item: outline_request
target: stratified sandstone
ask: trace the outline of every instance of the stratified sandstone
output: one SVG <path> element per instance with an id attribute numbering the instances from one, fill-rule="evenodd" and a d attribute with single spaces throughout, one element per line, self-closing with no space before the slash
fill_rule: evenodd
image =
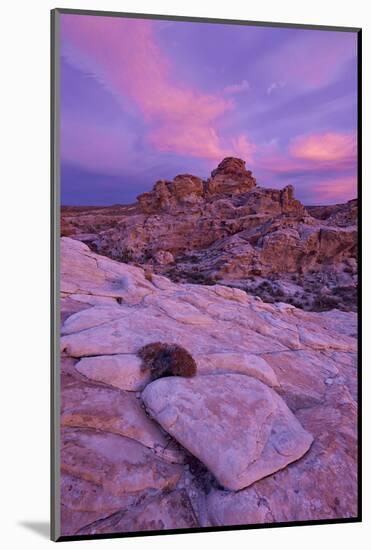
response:
<path id="1" fill-rule="evenodd" d="M 239 288 L 270 303 L 285 301 L 306 310 L 323 311 L 337 308 L 355 312 L 357 299 L 357 200 L 330 207 L 306 207 L 295 198 L 293 185 L 288 185 L 282 189 L 271 189 L 257 186 L 256 181 L 241 159 L 229 157 L 222 161 L 206 181 L 189 174 L 178 175 L 171 181 L 161 180 L 156 183 L 152 191 L 141 194 L 134 205 L 85 209 L 62 208 L 62 233 L 88 243 L 93 250 L 118 261 L 141 265 L 151 272 L 164 275 L 176 282 L 192 282 L 200 284 L 221 284 Z"/>
<path id="2" fill-rule="evenodd" d="M 343 204 L 339 204 L 327 206 L 308 206 L 307 209 L 311 216 L 324 221 L 329 225 L 344 227 L 351 225 L 357 225 L 358 213 L 358 202 L 356 198 Z"/>
<path id="3" fill-rule="evenodd" d="M 61 471 L 71 475 L 92 482 L 101 487 L 107 492 L 118 497 L 148 489 L 169 489 L 175 486 L 181 474 L 181 467 L 177 465 L 166 464 L 156 458 L 153 453 L 135 440 L 106 432 L 86 430 L 79 428 L 68 428 L 62 430 L 61 465 Z"/>
<path id="4" fill-rule="evenodd" d="M 357 422 L 356 313 L 334 310 L 323 312 L 308 312 L 285 303 L 267 304 L 239 289 L 218 285 L 179 284 L 154 273 L 150 281 L 143 269 L 98 255 L 78 240 L 63 238 L 61 242 L 61 304 L 64 318 L 61 341 L 62 461 L 61 484 L 62 506 L 62 534 L 88 534 L 210 526 L 353 517 L 357 516 Z M 143 345 L 158 341 L 180 344 L 191 353 L 197 364 L 197 376 L 189 380 L 172 377 L 150 382 L 140 376 L 136 354 Z M 161 407 L 169 412 L 167 419 L 161 418 Z"/>

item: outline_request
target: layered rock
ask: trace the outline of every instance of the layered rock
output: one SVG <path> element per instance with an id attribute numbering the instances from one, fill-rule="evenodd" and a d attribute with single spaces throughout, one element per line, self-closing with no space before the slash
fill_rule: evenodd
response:
<path id="1" fill-rule="evenodd" d="M 267 304 L 241 290 L 220 285 L 177 284 L 162 276 L 153 273 L 151 281 L 143 269 L 98 255 L 77 240 L 63 238 L 61 242 L 61 306 L 64 314 L 61 343 L 62 456 L 61 465 L 62 534 L 89 534 L 213 526 L 352 517 L 357 516 L 357 421 L 356 314 L 335 309 L 321 313 L 307 312 L 284 303 Z M 160 340 L 181 345 L 193 355 L 198 367 L 197 376 L 191 379 L 172 377 L 150 382 L 141 371 L 136 354 L 143 345 Z"/>
<path id="2" fill-rule="evenodd" d="M 175 176 L 173 181 L 160 180 L 154 186 L 153 191 L 139 195 L 138 200 L 140 206 L 143 212 L 147 214 L 173 210 L 182 206 L 191 206 L 197 204 L 202 198 L 204 194 L 203 182 L 200 178 L 187 174 Z"/>
<path id="3" fill-rule="evenodd" d="M 62 228 L 64 233 L 87 243 L 95 251 L 122 262 L 138 264 L 153 272 L 167 276 L 176 282 L 217 283 L 240 288 L 269 302 L 285 301 L 307 310 L 323 311 L 336 307 L 346 310 L 356 310 L 357 278 L 357 200 L 331 207 L 305 207 L 294 196 L 294 188 L 289 185 L 280 190 L 259 187 L 243 160 L 229 157 L 222 161 L 206 181 L 189 174 L 178 175 L 171 181 L 161 180 L 156 183 L 152 191 L 142 194 L 135 205 L 77 211 L 73 209 L 62 210 Z"/>
<path id="4" fill-rule="evenodd" d="M 330 225 L 334 225 L 343 227 L 353 225 L 357 225 L 358 215 L 358 202 L 356 198 L 343 204 L 339 204 L 327 206 L 308 206 L 307 209 L 310 214 L 314 217 L 324 221 Z"/>
<path id="5" fill-rule="evenodd" d="M 249 191 L 256 186 L 256 181 L 252 176 L 251 171 L 246 170 L 245 163 L 243 160 L 231 157 L 227 157 L 220 163 L 216 169 L 211 172 L 211 178 L 206 183 L 206 194 L 210 196 L 215 194 L 244 193 Z"/>

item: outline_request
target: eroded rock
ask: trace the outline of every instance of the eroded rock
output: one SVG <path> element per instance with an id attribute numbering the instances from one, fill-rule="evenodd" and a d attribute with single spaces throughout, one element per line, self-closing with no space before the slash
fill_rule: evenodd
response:
<path id="1" fill-rule="evenodd" d="M 62 376 L 62 393 L 61 422 L 62 426 L 88 428 L 121 435 L 135 440 L 150 448 L 166 447 L 166 439 L 156 424 L 147 417 L 135 396 L 132 392 L 123 392 L 105 385 L 97 385 L 74 378 Z"/>
<path id="2" fill-rule="evenodd" d="M 283 302 L 269 304 L 239 289 L 221 285 L 177 284 L 155 273 L 150 282 L 143 269 L 96 255 L 84 244 L 68 238 L 62 238 L 61 306 L 63 310 L 61 375 L 62 425 L 69 435 L 63 438 L 65 455 L 61 477 L 63 534 L 90 533 L 107 533 L 112 531 L 179 528 L 196 526 L 249 524 L 273 521 L 295 521 L 357 516 L 357 400 L 356 313 L 335 310 L 317 313 L 305 311 Z M 214 462 L 204 464 L 195 458 L 155 421 L 147 416 L 137 388 L 142 388 L 135 354 L 145 344 L 164 340 L 184 346 L 197 361 L 197 377 L 187 380 L 201 385 L 205 379 L 213 389 L 223 386 L 210 401 L 225 410 L 212 413 L 232 422 L 238 451 L 232 450 L 232 467 L 238 470 L 241 463 L 233 457 L 242 457 L 239 440 L 247 428 L 255 428 L 255 441 L 265 441 L 267 446 L 252 445 L 244 456 L 247 463 L 257 454 L 256 466 L 249 464 L 242 477 L 249 482 L 256 476 L 265 476 L 239 491 L 222 489 L 211 473 Z M 299 458 L 271 474 L 265 467 L 282 458 L 275 448 L 268 457 L 265 453 L 275 439 L 270 422 L 279 416 L 279 433 L 295 428 L 288 455 L 293 457 L 303 438 L 314 438 L 313 445 Z M 249 426 L 241 430 L 240 413 L 233 417 L 233 410 L 246 408 L 245 383 L 265 389 L 254 414 L 243 419 Z M 228 449 L 227 440 L 220 439 L 214 424 L 198 444 L 201 450 L 217 441 L 214 451 L 216 466 L 222 468 Z M 200 403 L 192 406 L 183 399 L 173 405 L 185 409 L 184 419 L 194 413 L 203 421 Z M 288 405 L 292 411 L 282 419 L 277 401 Z M 228 386 L 221 383 L 225 377 L 238 381 Z M 258 415 L 262 417 L 263 434 L 258 433 Z M 226 393 L 236 395 L 236 400 L 220 399 Z M 273 410 L 271 421 L 265 417 L 267 410 Z M 277 446 L 282 451 L 287 443 L 283 440 Z M 174 392 L 165 399 L 165 410 Z"/>
<path id="3" fill-rule="evenodd" d="M 62 432 L 61 461 L 61 470 L 66 474 L 77 477 L 102 487 L 104 491 L 114 496 L 119 497 L 149 489 L 164 489 L 169 490 L 175 486 L 181 474 L 181 466 L 169 464 L 157 459 L 153 452 L 134 440 L 114 434 L 100 431 L 72 428 L 64 428 Z"/>
<path id="4" fill-rule="evenodd" d="M 205 464 L 223 487 L 232 490 L 239 490 L 299 459 L 309 448 L 312 442 L 312 436 L 304 430 L 281 398 L 273 391 L 259 381 L 246 376 L 230 374 L 215 376 L 204 376 L 188 380 L 177 377 L 171 377 L 158 380 L 148 385 L 142 393 L 142 398 L 150 414 L 168 432 L 190 452 Z"/>
<path id="5" fill-rule="evenodd" d="M 137 532 L 175 529 L 194 528 L 199 526 L 186 491 L 182 489 L 158 496 L 154 498 L 145 500 L 144 502 L 129 510 L 123 510 L 101 520 L 93 522 L 78 532 L 79 535 L 86 534 L 115 533 L 129 532 L 133 531 Z"/>
<path id="6" fill-rule="evenodd" d="M 290 184 L 281 189 L 264 188 L 256 185 L 256 181 L 242 159 L 226 157 L 206 181 L 189 174 L 178 175 L 172 180 L 159 180 L 150 191 L 140 195 L 134 205 L 93 208 L 62 208 L 62 233 L 88 243 L 93 250 L 122 262 L 141 264 L 148 272 L 169 276 L 173 281 L 206 284 L 220 283 L 240 288 L 271 303 L 286 302 L 306 310 L 321 311 L 337 308 L 346 311 L 356 311 L 357 302 L 357 199 L 342 205 L 306 207 L 295 198 L 294 187 Z M 110 299 L 113 288 L 105 287 L 103 299 Z M 137 299 L 144 295 L 144 289 L 138 289 Z"/>
<path id="7" fill-rule="evenodd" d="M 123 390 L 134 391 L 140 391 L 149 381 L 150 377 L 149 373 L 144 372 L 141 366 L 141 361 L 135 354 L 118 354 L 116 355 L 104 355 L 93 357 L 83 357 L 75 366 L 76 370 L 88 378 L 96 381 L 105 383 Z"/>

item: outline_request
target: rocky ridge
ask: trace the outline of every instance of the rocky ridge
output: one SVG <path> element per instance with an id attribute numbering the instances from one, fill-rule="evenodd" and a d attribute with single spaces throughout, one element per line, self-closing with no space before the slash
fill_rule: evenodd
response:
<path id="1" fill-rule="evenodd" d="M 63 534 L 89 534 L 293 521 L 354 517 L 357 513 L 357 419 L 356 314 L 335 309 L 320 313 L 306 311 L 282 302 L 270 304 L 239 289 L 220 285 L 180 284 L 141 268 L 98 255 L 76 239 L 61 238 L 61 427 L 61 490 Z M 197 363 L 197 376 L 190 379 L 169 376 L 150 383 L 136 354 L 142 345 L 165 339 L 188 349 Z"/>
<path id="2" fill-rule="evenodd" d="M 356 310 L 357 278 L 357 200 L 332 207 L 306 207 L 294 197 L 294 188 L 289 185 L 280 190 L 259 187 L 243 160 L 229 157 L 222 161 L 206 181 L 189 174 L 178 175 L 171 181 L 159 180 L 151 191 L 140 195 L 136 204 L 102 208 L 62 209 L 62 235 L 71 236 L 89 244 L 92 250 L 116 260 L 143 266 L 147 271 L 165 275 L 175 282 L 192 282 L 202 284 L 221 284 L 242 289 L 271 303 L 284 301 L 306 310 L 322 311 L 337 308 L 345 311 Z"/>

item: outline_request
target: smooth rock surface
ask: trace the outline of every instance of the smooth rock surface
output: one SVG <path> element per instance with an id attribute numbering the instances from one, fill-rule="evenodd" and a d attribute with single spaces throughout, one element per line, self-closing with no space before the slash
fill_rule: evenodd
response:
<path id="1" fill-rule="evenodd" d="M 195 356 L 198 374 L 238 373 L 245 374 L 254 377 L 272 387 L 278 387 L 279 383 L 275 373 L 271 366 L 260 356 L 251 354 L 235 353 L 213 353 L 215 354 L 199 355 Z"/>
<path id="2" fill-rule="evenodd" d="M 150 448 L 165 447 L 167 442 L 158 425 L 149 419 L 144 412 L 135 396 L 132 392 L 121 392 L 113 388 L 102 385 L 97 385 L 70 377 L 62 376 L 62 391 L 61 422 L 62 426 L 71 427 L 89 428 L 121 435 L 135 440 Z"/>
<path id="3" fill-rule="evenodd" d="M 302 521 L 335 518 L 355 518 L 358 512 L 356 495 L 357 479 L 357 469 L 355 465 L 357 458 L 357 428 L 356 407 L 347 389 L 339 380 L 326 391 L 322 404 L 315 406 L 308 406 L 295 412 L 304 428 L 312 433 L 314 441 L 309 451 L 298 461 L 243 490 L 236 493 L 217 490 L 213 489 L 206 498 L 206 508 L 210 525 L 228 525 L 273 522 Z"/>
<path id="4" fill-rule="evenodd" d="M 88 378 L 94 380 L 105 383 L 123 390 L 134 391 L 141 390 L 148 382 L 150 378 L 149 372 L 144 372 L 141 368 L 141 360 L 135 354 L 119 354 L 112 355 L 82 358 L 75 366 L 76 370 Z"/>
<path id="5" fill-rule="evenodd" d="M 189 451 L 207 466 L 224 488 L 237 491 L 301 458 L 308 450 L 313 440 L 311 435 L 305 431 L 284 402 L 276 393 L 259 381 L 247 376 L 232 374 L 214 376 L 204 376 L 192 379 L 185 379 L 178 377 L 169 377 L 155 381 L 148 385 L 142 393 L 142 398 L 150 414 L 168 432 Z"/>
<path id="6" fill-rule="evenodd" d="M 114 529 L 132 531 L 150 524 L 152 514 L 157 529 L 193 527 L 196 521 L 200 526 L 247 524 L 275 521 L 297 521 L 357 516 L 357 350 L 355 313 L 336 310 L 316 313 L 303 310 L 282 302 L 269 304 L 238 289 L 221 285 L 177 284 L 157 274 L 148 280 L 143 269 L 94 254 L 85 244 L 69 238 L 62 238 L 61 307 L 62 311 L 61 374 L 62 426 L 72 434 L 61 477 L 63 535 L 90 532 L 109 533 Z M 252 381 L 285 402 L 302 426 L 315 439 L 308 451 L 296 461 L 238 491 L 223 490 L 205 465 L 186 451 L 156 422 L 146 415 L 132 375 L 137 369 L 136 353 L 144 344 L 163 340 L 184 346 L 197 360 L 198 373 L 193 382 L 199 384 L 204 379 L 215 379 L 215 386 L 224 376 Z M 229 449 L 218 445 L 215 454 L 222 458 Z M 170 512 L 179 500 L 183 503 L 178 514 Z M 131 368 L 119 366 L 124 357 L 130 361 Z M 213 444 L 207 434 L 202 445 Z M 238 396 L 240 384 L 233 384 L 233 390 Z M 121 464 L 117 449 L 125 456 Z M 134 477 L 129 476 L 128 469 L 136 472 Z"/>

